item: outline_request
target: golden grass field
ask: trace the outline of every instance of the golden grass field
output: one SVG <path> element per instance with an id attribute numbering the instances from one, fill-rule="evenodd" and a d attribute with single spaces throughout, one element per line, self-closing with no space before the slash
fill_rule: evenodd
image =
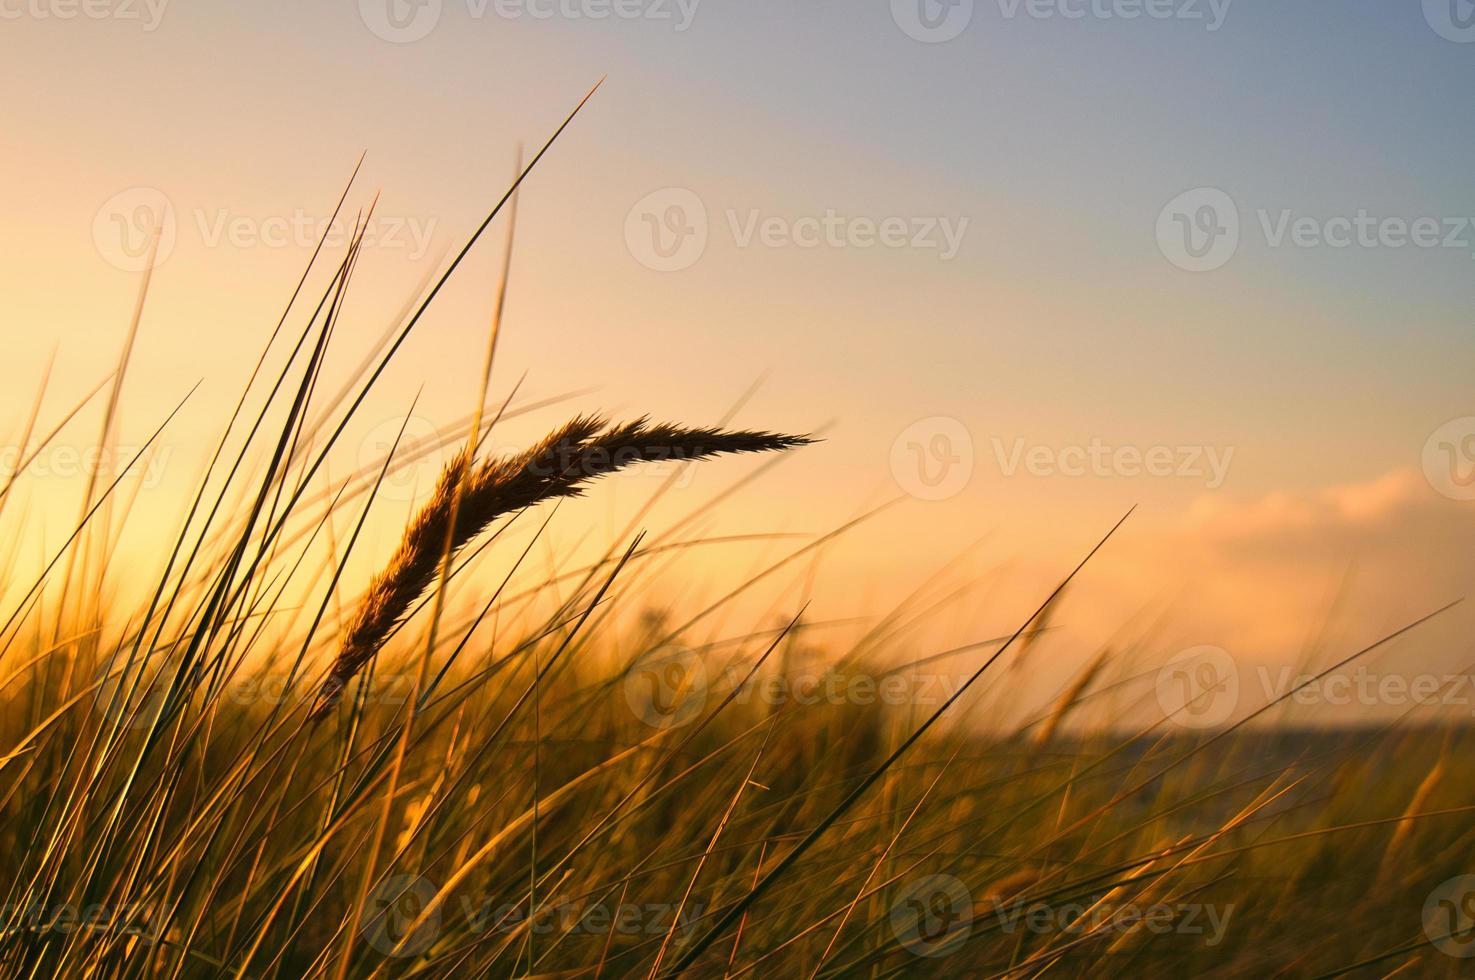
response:
<path id="1" fill-rule="evenodd" d="M 1057 678 L 1055 705 L 1022 725 L 987 723 L 1021 672 L 1051 669 L 1028 655 L 1061 593 L 1049 594 L 1015 632 L 949 652 L 951 686 L 934 684 L 937 657 L 906 639 L 926 601 L 880 610 L 856 643 L 829 646 L 801 601 L 751 628 L 666 614 L 645 581 L 652 563 L 679 565 L 690 541 L 658 526 L 601 542 L 602 559 L 541 574 L 527 542 L 501 540 L 509 524 L 538 529 L 556 507 L 569 519 L 624 468 L 722 455 L 737 484 L 770 452 L 804 453 L 802 436 L 580 417 L 522 453 L 490 454 L 481 444 L 504 410 L 483 392 L 441 478 L 372 582 L 350 587 L 339 578 L 385 473 L 414 454 L 396 447 L 372 470 L 335 477 L 332 494 L 320 494 L 323 460 L 440 285 L 340 398 L 320 382 L 332 343 L 359 250 L 316 256 L 326 287 L 301 286 L 266 344 L 283 366 L 255 371 L 173 536 L 159 536 L 147 578 L 109 562 L 128 503 L 106 479 L 88 488 L 73 535 L 49 544 L 39 573 L 9 555 L 0 678 L 1 973 L 7 977 L 1124 977 L 1470 976 L 1475 880 L 1462 878 L 1475 842 L 1474 737 L 1463 727 L 1408 723 L 1330 730 L 1293 725 L 1277 706 L 1204 730 L 1115 712 L 1127 651 L 1099 651 L 1084 671 Z M 106 445 L 138 318 L 106 396 Z M 127 576 L 143 600 L 122 602 L 102 582 Z M 46 445 L 32 412 L 21 445 Z M 510 189 L 466 248 L 514 200 Z M 482 355 L 490 375 L 497 323 Z M 4 508 L 25 469 L 0 491 Z"/>

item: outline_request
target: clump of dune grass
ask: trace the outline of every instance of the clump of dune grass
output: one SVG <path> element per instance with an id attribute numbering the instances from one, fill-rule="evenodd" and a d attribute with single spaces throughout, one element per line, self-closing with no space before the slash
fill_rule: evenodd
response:
<path id="1" fill-rule="evenodd" d="M 578 416 L 522 452 L 476 462 L 473 446 L 462 450 L 443 469 L 432 496 L 407 527 L 395 556 L 373 581 L 359 605 L 340 650 L 320 688 L 313 716 L 322 717 L 337 701 L 345 685 L 370 662 L 416 600 L 432 585 L 437 569 L 498 518 L 547 501 L 581 495 L 588 483 L 636 463 L 672 461 L 691 462 L 719 455 L 781 451 L 809 444 L 809 437 L 759 431 L 653 424 L 644 418 L 614 426 L 598 415 Z"/>
<path id="2" fill-rule="evenodd" d="M 1062 586 L 1018 629 L 937 648 L 929 625 L 981 592 L 942 573 L 850 633 L 782 569 L 809 562 L 864 515 L 813 535 L 710 536 L 697 529 L 738 487 L 724 488 L 648 539 L 634 521 L 590 562 L 550 545 L 546 570 L 526 568 L 521 557 L 471 543 L 528 507 L 578 494 L 592 480 L 638 462 L 787 449 L 805 437 L 576 418 L 524 453 L 479 462 L 485 388 L 466 427 L 466 443 L 360 607 L 339 601 L 340 580 L 388 466 L 433 448 L 406 446 L 378 464 L 330 476 L 326 458 L 438 291 L 510 196 L 510 189 L 417 306 L 403 311 L 339 396 L 324 390 L 319 373 L 351 331 L 338 325 L 362 236 L 324 271 L 316 252 L 265 348 L 173 535 L 154 535 L 127 561 L 113 550 L 132 509 L 119 481 L 86 486 L 81 520 L 31 575 L 18 542 L 37 522 L 16 502 L 0 563 L 7 598 L 0 629 L 0 980 L 85 977 L 101 980 L 720 977 L 886 978 L 1470 976 L 1469 860 L 1475 828 L 1475 729 L 1416 710 L 1377 726 L 1328 732 L 1254 723 L 1295 704 L 1301 688 L 1384 648 L 1424 619 L 1369 644 L 1225 727 L 1199 731 L 1165 715 L 1154 671 L 1136 662 L 1153 637 L 1122 636 L 1070 680 L 1043 620 L 1062 615 Z M 690 618 L 659 573 L 690 579 L 686 550 L 807 539 L 743 572 L 712 562 L 703 574 L 724 596 Z M 340 725 L 304 725 L 297 693 L 353 681 Z M 393 661 L 426 591 L 437 603 L 416 643 L 421 671 L 407 693 Z M 32 460 L 107 382 L 47 429 L 39 395 L 20 439 Z M 1016 685 L 1028 675 L 1060 684 L 1055 706 L 1030 719 Z M 130 327 L 100 429 L 108 442 L 134 330 Z M 730 600 L 763 585 L 768 612 L 753 620 Z M 0 515 L 28 482 L 0 486 Z M 557 399 L 498 411 L 501 422 Z M 307 275 L 332 274 L 313 301 Z M 647 627 L 632 632 L 623 617 L 648 612 Z M 280 330 L 307 309 L 296 341 Z M 419 686 L 434 657 L 437 683 Z M 998 609 L 1012 629 L 1024 613 Z"/>

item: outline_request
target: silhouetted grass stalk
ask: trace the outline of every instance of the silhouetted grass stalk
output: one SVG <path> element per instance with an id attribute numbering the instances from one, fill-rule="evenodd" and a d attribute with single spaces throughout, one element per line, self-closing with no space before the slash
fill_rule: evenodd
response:
<path id="1" fill-rule="evenodd" d="M 809 444 L 809 437 L 760 431 L 696 428 L 650 423 L 645 419 L 612 426 L 599 416 L 578 416 L 523 452 L 478 463 L 469 450 L 461 450 L 443 469 L 432 496 L 409 525 L 393 558 L 372 582 L 356 611 L 339 651 L 321 687 L 312 715 L 319 717 L 335 705 L 345 685 L 369 663 L 418 597 L 433 583 L 443 555 L 457 553 L 499 517 L 552 500 L 581 495 L 589 482 L 641 462 L 695 461 L 719 455 L 779 451 Z"/>

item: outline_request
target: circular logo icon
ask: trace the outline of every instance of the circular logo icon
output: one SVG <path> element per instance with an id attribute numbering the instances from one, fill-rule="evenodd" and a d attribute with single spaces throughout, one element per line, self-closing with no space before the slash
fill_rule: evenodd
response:
<path id="1" fill-rule="evenodd" d="M 1240 237 L 1240 222 L 1237 208 L 1228 194 L 1218 188 L 1204 187 L 1187 191 L 1172 199 L 1160 212 L 1156 225 L 1156 238 L 1161 253 L 1176 267 L 1192 272 L 1212 271 L 1225 265 L 1236 252 Z"/>
<path id="2" fill-rule="evenodd" d="M 447 461 L 447 453 L 439 430 L 428 419 L 412 415 L 407 417 L 386 420 L 369 431 L 360 444 L 357 460 L 361 472 L 374 474 L 376 478 L 388 455 L 395 453 L 380 483 L 378 495 L 386 500 L 409 502 L 434 485 Z"/>
<path id="3" fill-rule="evenodd" d="M 951 40 L 961 35 L 970 23 L 974 12 L 974 0 L 891 0 L 891 9 L 894 22 L 911 38 L 926 43 L 939 43 Z"/>
<path id="4" fill-rule="evenodd" d="M 144 187 L 135 187 L 117 193 L 104 202 L 95 214 L 92 225 L 92 237 L 96 248 L 105 261 L 124 272 L 142 272 L 148 265 L 150 253 L 157 238 L 155 265 L 162 265 L 172 252 L 177 240 L 177 219 L 171 200 L 158 189 Z"/>
<path id="5" fill-rule="evenodd" d="M 947 874 L 934 874 L 913 882 L 901 891 L 891 906 L 889 917 L 893 934 L 903 947 L 918 956 L 939 957 L 954 951 L 965 942 L 971 930 L 973 915 L 972 895 L 958 878 Z"/>
<path id="6" fill-rule="evenodd" d="M 1164 714 L 1176 723 L 1191 728 L 1207 728 L 1221 724 L 1232 716 L 1239 704 L 1240 680 L 1238 668 L 1232 656 L 1222 648 L 1204 645 L 1190 648 L 1179 653 L 1159 670 L 1156 682 L 1157 701 Z"/>
<path id="7" fill-rule="evenodd" d="M 917 421 L 901 432 L 893 442 L 890 453 L 890 468 L 896 482 L 907 494 L 920 499 L 934 501 L 950 498 L 961 492 L 971 480 L 974 464 L 973 442 L 968 429 L 956 418 L 936 416 Z"/>
<path id="8" fill-rule="evenodd" d="M 1462 501 L 1475 500 L 1475 416 L 1454 419 L 1437 428 L 1428 438 L 1422 451 L 1422 466 L 1425 477 L 1435 490 L 1450 499 Z"/>
<path id="9" fill-rule="evenodd" d="M 634 661 L 625 674 L 623 683 L 626 700 L 634 714 L 647 725 L 661 730 L 679 727 L 695 720 L 705 706 L 708 679 L 705 664 L 696 653 L 681 647 L 663 646 L 643 654 Z"/>
<path id="10" fill-rule="evenodd" d="M 1475 42 L 1475 3 L 1470 0 L 1423 0 L 1423 8 L 1425 19 L 1432 29 L 1441 37 L 1457 43 L 1468 43 Z"/>
<path id="11" fill-rule="evenodd" d="M 1436 948 L 1449 955 L 1462 958 L 1475 957 L 1475 874 L 1455 876 L 1441 884 L 1430 893 L 1423 907 L 1422 922 L 1425 935 Z"/>
<path id="12" fill-rule="evenodd" d="M 437 896 L 437 888 L 424 877 L 401 874 L 385 878 L 366 898 L 361 936 L 373 949 L 387 956 L 406 957 L 416 956 L 428 949 L 438 935 L 441 918 L 438 905 L 416 926 L 416 922 Z"/>
<path id="13" fill-rule="evenodd" d="M 443 10 L 443 0 L 359 0 L 359 10 L 362 21 L 376 37 L 392 43 L 411 43 L 422 39 L 429 35 L 438 24 Z"/>
<path id="14" fill-rule="evenodd" d="M 642 198 L 628 212 L 624 227 L 625 242 L 630 254 L 641 264 L 654 271 L 671 272 L 687 269 L 697 262 L 705 251 L 709 233 L 707 212 L 700 198 L 688 189 L 672 187 L 655 191 Z"/>
<path id="15" fill-rule="evenodd" d="M 111 727 L 135 730 L 149 728 L 160 715 L 165 705 L 169 680 L 149 665 L 135 646 L 103 657 L 96 669 L 93 697 L 94 708 Z"/>

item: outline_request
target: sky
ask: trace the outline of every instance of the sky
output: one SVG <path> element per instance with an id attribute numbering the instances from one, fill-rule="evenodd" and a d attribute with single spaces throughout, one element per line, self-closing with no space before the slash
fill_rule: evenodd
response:
<path id="1" fill-rule="evenodd" d="M 1008 632 L 1130 506 L 1137 511 L 1072 590 L 1059 622 L 1060 673 L 1124 631 L 1160 655 L 1208 644 L 1255 665 L 1300 658 L 1331 617 L 1346 652 L 1468 591 L 1475 436 L 1470 310 L 1475 293 L 1475 100 L 1475 10 L 1464 0 L 1269 3 L 1249 0 L 744 0 L 352 0 L 228 5 L 136 0 L 0 0 L 0 119 L 8 149 L 0 158 L 7 427 L 19 433 L 47 362 L 55 358 L 41 425 L 57 420 L 115 364 L 141 279 L 140 228 L 164 214 L 165 237 L 124 390 L 119 445 L 138 445 L 199 382 L 160 442 L 165 457 L 138 496 L 123 554 L 170 523 L 361 153 L 366 155 L 349 207 L 379 196 L 376 223 L 330 369 L 347 374 L 504 191 L 520 146 L 537 148 L 595 81 L 607 81 L 524 184 L 493 396 L 566 400 L 504 427 L 513 446 L 579 409 L 709 422 L 824 433 L 824 443 L 792 456 L 722 507 L 711 533 L 823 533 L 886 501 L 898 501 L 828 548 L 812 579 L 778 575 L 755 609 L 791 605 L 802 584 L 828 621 L 879 615 L 960 554 L 976 592 L 929 624 L 925 643 Z M 369 465 L 412 405 L 417 428 L 452 429 L 474 401 L 505 229 L 499 220 L 449 285 L 368 400 L 339 466 Z M 83 480 L 63 456 L 27 474 L 24 549 L 41 554 L 74 517 Z M 670 582 L 673 605 L 714 593 L 785 552 L 776 544 L 694 556 L 699 574 Z M 569 541 L 625 522 L 656 483 L 636 478 L 605 487 L 558 520 Z M 702 466 L 648 517 L 657 531 L 754 468 L 731 460 Z M 380 514 L 362 551 L 367 575 L 436 471 L 429 463 Z M 1458 612 L 1431 629 L 1417 655 L 1433 665 L 1475 658 Z M 85 411 L 55 444 L 76 454 L 97 432 Z"/>

